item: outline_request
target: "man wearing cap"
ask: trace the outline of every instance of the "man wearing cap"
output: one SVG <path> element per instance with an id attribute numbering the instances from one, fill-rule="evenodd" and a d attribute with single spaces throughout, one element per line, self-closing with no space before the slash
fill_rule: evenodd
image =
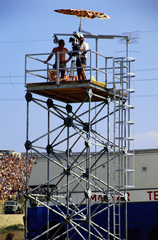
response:
<path id="1" fill-rule="evenodd" d="M 80 35 L 80 39 L 79 50 L 82 50 L 80 51 L 79 52 L 79 53 L 77 57 L 76 64 L 77 67 L 81 67 L 81 66 L 85 67 L 86 66 L 87 56 L 87 50 L 89 49 L 89 45 L 85 42 L 84 41 L 84 37 L 81 33 Z M 86 78 L 84 72 L 85 68 L 78 68 L 77 70 L 78 76 L 78 80 L 86 80 Z"/>

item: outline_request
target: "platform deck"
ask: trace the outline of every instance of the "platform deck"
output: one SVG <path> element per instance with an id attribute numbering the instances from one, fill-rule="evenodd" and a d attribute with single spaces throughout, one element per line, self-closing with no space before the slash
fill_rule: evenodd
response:
<path id="1" fill-rule="evenodd" d="M 33 83 L 29 83 L 26 85 L 27 91 L 33 93 L 49 98 L 68 103 L 79 103 L 84 101 L 88 102 L 89 101 L 88 97 L 86 100 L 86 90 L 90 88 L 92 89 L 93 95 L 91 99 L 94 102 L 103 101 L 109 96 L 113 98 L 114 92 L 113 94 L 113 89 L 107 89 L 105 84 L 103 83 L 95 82 L 97 81 L 90 82 L 90 80 L 87 80 L 83 81 L 61 81 L 59 85 L 56 84 L 56 82 L 47 82 Z"/>

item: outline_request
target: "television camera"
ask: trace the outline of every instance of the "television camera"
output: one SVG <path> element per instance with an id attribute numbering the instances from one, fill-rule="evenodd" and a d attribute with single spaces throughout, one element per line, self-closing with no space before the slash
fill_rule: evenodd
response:
<path id="1" fill-rule="evenodd" d="M 75 37 L 70 37 L 69 42 L 73 43 L 72 44 L 72 50 L 74 51 L 78 51 L 80 46 L 80 40 L 81 36 L 82 36 L 84 35 L 77 33 L 79 32 L 74 31 L 76 32 L 73 32 L 73 36 Z M 74 56 L 78 55 L 78 52 L 73 52 L 72 56 Z"/>

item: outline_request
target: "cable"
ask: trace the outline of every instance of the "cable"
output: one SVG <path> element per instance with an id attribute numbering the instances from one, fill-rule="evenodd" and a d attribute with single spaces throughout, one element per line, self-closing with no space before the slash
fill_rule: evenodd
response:
<path id="1" fill-rule="evenodd" d="M 140 33 L 150 32 L 154 32 L 158 31 L 158 29 L 156 30 L 150 30 L 144 31 L 140 31 Z"/>
<path id="2" fill-rule="evenodd" d="M 141 81 L 157 81 L 158 79 L 158 78 L 154 79 L 140 79 L 136 80 L 138 79 L 135 80 L 136 82 Z"/>
<path id="3" fill-rule="evenodd" d="M 135 98 L 139 97 L 143 97 L 141 98 L 146 97 L 158 97 L 158 94 L 154 94 L 152 95 L 136 95 Z"/>
<path id="4" fill-rule="evenodd" d="M 31 42 L 35 42 L 48 41 L 52 41 L 52 39 L 47 39 L 43 40 L 24 40 L 20 41 L 22 40 L 18 41 L 4 41 L 0 42 L 0 43 L 4 44 L 2 43 L 18 43 Z"/>
<path id="5" fill-rule="evenodd" d="M 24 40 L 20 41 L 22 40 L 14 41 L 4 41 L 0 42 L 1 43 L 10 43 L 23 42 L 21 43 L 26 42 L 33 42 L 46 41 L 52 41 L 52 39 L 45 39 L 41 40 Z M 139 30 L 135 32 L 144 33 L 150 32 L 154 32 L 158 31 L 158 29 L 154 30 L 150 30 L 144 31 L 139 31 Z"/>
<path id="6" fill-rule="evenodd" d="M 24 101 L 25 99 L 26 98 L 22 99 L 0 99 L 0 101 Z"/>
<path id="7" fill-rule="evenodd" d="M 24 83 L 0 83 L 0 84 L 5 85 L 11 85 L 9 84 L 14 85 L 24 85 Z"/>

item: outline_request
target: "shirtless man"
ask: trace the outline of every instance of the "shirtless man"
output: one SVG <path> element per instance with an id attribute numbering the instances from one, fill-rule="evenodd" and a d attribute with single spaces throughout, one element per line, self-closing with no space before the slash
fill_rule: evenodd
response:
<path id="1" fill-rule="evenodd" d="M 69 62 L 72 57 L 72 54 L 70 53 L 68 53 L 68 50 L 67 48 L 64 48 L 65 44 L 65 41 L 61 39 L 60 41 L 59 39 L 59 46 L 54 48 L 53 48 L 52 52 L 44 63 L 46 63 L 51 59 L 54 54 L 55 54 L 55 64 L 53 66 L 54 69 L 58 68 L 57 67 L 57 54 L 55 53 L 60 52 L 64 52 L 64 53 L 60 53 L 59 56 L 59 67 L 62 68 L 66 68 L 66 63 Z M 61 70 L 61 78 L 64 78 L 65 74 L 65 70 Z M 65 52 L 67 52 L 68 56 L 69 54 L 69 57 L 66 61 L 65 58 Z"/>

